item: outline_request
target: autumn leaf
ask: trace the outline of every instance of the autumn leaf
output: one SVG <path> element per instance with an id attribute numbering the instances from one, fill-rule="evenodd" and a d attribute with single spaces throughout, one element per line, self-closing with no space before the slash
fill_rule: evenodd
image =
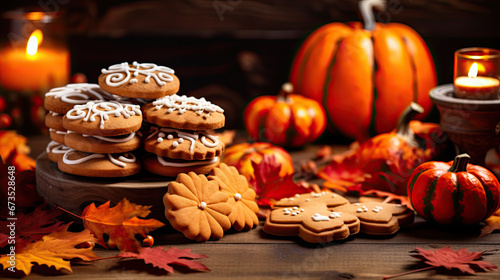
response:
<path id="1" fill-rule="evenodd" d="M 206 271 L 211 271 L 207 267 L 200 262 L 193 260 L 196 259 L 208 258 L 205 255 L 192 253 L 190 249 L 179 249 L 175 247 L 165 250 L 164 251 L 165 247 L 157 247 L 153 248 L 145 248 L 141 249 L 139 253 L 127 252 L 122 253 L 117 256 L 124 258 L 135 258 L 144 260 L 145 263 L 150 264 L 173 274 L 173 267 L 169 265 L 178 265 L 186 267 L 193 270 Z"/>
<path id="2" fill-rule="evenodd" d="M 42 239 L 33 243 L 25 243 L 20 246 L 16 245 L 15 250 L 15 270 L 22 271 L 27 275 L 29 275 L 34 264 L 45 265 L 49 267 L 53 267 L 58 270 L 65 269 L 72 271 L 71 267 L 70 260 L 77 258 L 86 261 L 98 260 L 100 258 L 92 252 L 92 247 L 86 248 L 76 248 L 77 245 L 86 242 L 94 242 L 95 238 L 89 230 L 84 230 L 81 232 L 68 232 L 67 230 L 70 224 L 67 225 L 52 233 L 43 237 Z M 5 271 L 11 267 L 10 256 L 3 254 L 0 258 L 0 263 Z"/>
<path id="3" fill-rule="evenodd" d="M 485 226 L 481 228 L 481 232 L 479 237 L 482 237 L 487 235 L 491 233 L 496 230 L 500 230 L 500 209 L 498 209 L 495 213 L 484 221 L 486 224 Z"/>
<path id="4" fill-rule="evenodd" d="M 15 224 L 15 230 L 16 244 L 22 241 L 27 243 L 41 239 L 45 235 L 58 230 L 62 226 L 63 222 L 56 220 L 62 214 L 59 210 L 46 208 L 48 207 L 39 206 L 32 212 L 28 214 L 19 214 L 13 217 L 16 219 L 14 223 L 12 220 L 0 221 L 0 228 L 5 229 L 10 229 L 7 227 L 11 224 Z M 0 248 L 6 246 L 8 243 L 9 232 L 4 233 L 0 233 Z"/>
<path id="5" fill-rule="evenodd" d="M 163 223 L 155 219 L 138 219 L 146 217 L 150 213 L 149 206 L 142 206 L 130 202 L 125 198 L 114 207 L 110 207 L 110 200 L 96 208 L 94 203 L 87 206 L 82 212 L 81 217 L 83 220 L 84 227 L 90 230 L 96 236 L 98 244 L 106 248 L 114 248 L 116 245 L 122 252 L 126 251 L 135 252 L 142 246 L 134 236 L 138 234 L 145 237 L 147 233 L 163 226 Z M 104 240 L 104 234 L 110 237 L 106 244 Z"/>
<path id="6" fill-rule="evenodd" d="M 259 206 L 272 206 L 274 202 L 283 198 L 293 196 L 296 194 L 306 193 L 312 191 L 299 184 L 295 183 L 291 175 L 286 175 L 282 177 L 279 176 L 282 164 L 278 163 L 274 155 L 264 155 L 261 162 L 258 164 L 252 161 L 252 165 L 254 169 L 255 179 L 250 181 L 250 184 L 256 192 L 257 196 L 256 200 Z"/>
<path id="7" fill-rule="evenodd" d="M 27 142 L 27 138 L 23 136 L 18 134 L 14 131 L 0 131 L 0 158 L 5 159 L 9 158 L 12 155 L 10 162 L 4 162 L 15 166 L 17 171 L 32 170 L 35 166 L 35 160 L 28 156 L 30 149 L 26 144 Z"/>
<path id="8" fill-rule="evenodd" d="M 497 266 L 485 261 L 480 260 L 485 252 L 468 252 L 466 248 L 462 248 L 457 251 L 455 251 L 448 246 L 443 248 L 434 250 L 435 251 L 422 249 L 417 247 L 416 250 L 416 255 L 411 256 L 422 260 L 427 264 L 431 266 L 420 269 L 402 273 L 397 275 L 387 276 L 382 279 L 387 279 L 412 273 L 439 267 L 443 267 L 449 270 L 456 269 L 460 270 L 462 273 L 471 274 L 475 274 L 476 270 L 487 271 L 493 271 L 497 269 Z"/>
<path id="9" fill-rule="evenodd" d="M 363 196 L 370 196 L 374 195 L 376 197 L 385 198 L 382 202 L 382 203 L 386 203 L 397 202 L 400 204 L 405 206 L 412 210 L 413 210 L 412 206 L 408 199 L 408 196 L 397 195 L 389 192 L 387 192 L 376 190 L 370 190 L 362 193 Z"/>

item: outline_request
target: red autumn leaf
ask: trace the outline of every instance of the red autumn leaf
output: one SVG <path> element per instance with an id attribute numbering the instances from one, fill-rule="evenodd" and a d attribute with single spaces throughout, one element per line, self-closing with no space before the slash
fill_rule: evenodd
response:
<path id="1" fill-rule="evenodd" d="M 293 196 L 297 194 L 305 193 L 311 191 L 300 184 L 294 182 L 291 175 L 287 175 L 283 177 L 280 177 L 281 164 L 276 159 L 274 155 L 264 155 L 261 162 L 258 164 L 252 161 L 252 165 L 254 169 L 255 179 L 250 181 L 250 184 L 257 194 L 257 202 L 259 206 L 272 206 L 274 202 L 283 198 Z"/>
<path id="2" fill-rule="evenodd" d="M 93 203 L 87 206 L 83 211 L 81 217 L 83 220 L 84 227 L 92 231 L 98 240 L 98 244 L 106 248 L 108 247 L 113 248 L 117 246 L 120 251 L 128 251 L 133 252 L 138 251 L 141 246 L 135 235 L 139 234 L 144 237 L 149 232 L 165 225 L 156 219 L 139 219 L 147 216 L 151 211 L 148 209 L 152 206 L 142 206 L 130 202 L 125 198 L 114 207 L 110 207 L 110 201 L 97 207 Z M 107 245 L 103 238 L 104 234 L 108 235 L 109 239 Z"/>
<path id="3" fill-rule="evenodd" d="M 485 226 L 481 228 L 481 232 L 480 237 L 482 237 L 491 233 L 496 230 L 500 230 L 500 209 L 498 209 L 495 213 L 484 221 L 486 224 Z"/>
<path id="4" fill-rule="evenodd" d="M 62 226 L 63 222 L 56 220 L 62 214 L 59 210 L 43 208 L 43 206 L 39 206 L 32 212 L 28 214 L 18 214 L 12 218 L 16 218 L 14 223 L 15 227 L 15 243 L 25 242 L 27 243 L 41 239 L 45 235 L 58 230 Z M 0 247 L 4 247 L 8 244 L 13 244 L 11 240 L 9 243 L 10 230 L 5 233 L 0 233 Z M 5 229 L 10 229 L 8 226 L 12 224 L 13 220 L 8 220 L 4 221 L 0 221 L 0 228 Z"/>
<path id="5" fill-rule="evenodd" d="M 193 270 L 204 271 L 211 271 L 207 267 L 200 262 L 193 260 L 196 259 L 208 258 L 205 255 L 192 253 L 190 249 L 179 249 L 175 247 L 165 250 L 164 251 L 165 247 L 157 247 L 153 248 L 145 248 L 141 249 L 139 253 L 127 252 L 122 253 L 117 256 L 124 258 L 135 258 L 142 259 L 146 263 L 167 271 L 168 272 L 173 273 L 173 267 L 169 265 L 178 265 L 186 267 Z"/>
<path id="6" fill-rule="evenodd" d="M 497 269 L 497 266 L 493 265 L 492 263 L 480 260 L 485 252 L 468 252 L 466 248 L 462 248 L 457 251 L 455 251 L 448 246 L 443 248 L 434 250 L 435 251 L 422 249 L 417 247 L 416 249 L 418 254 L 411 256 L 422 260 L 431 267 L 424 268 L 402 273 L 397 275 L 387 276 L 382 279 L 387 279 L 412 273 L 435 268 L 439 267 L 443 267 L 449 270 L 456 269 L 460 270 L 462 273 L 473 274 L 478 270 L 485 271 L 493 271 Z"/>

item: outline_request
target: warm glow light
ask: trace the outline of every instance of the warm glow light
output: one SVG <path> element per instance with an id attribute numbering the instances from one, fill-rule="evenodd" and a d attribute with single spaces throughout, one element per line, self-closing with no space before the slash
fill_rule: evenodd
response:
<path id="1" fill-rule="evenodd" d="M 478 65 L 477 63 L 473 63 L 468 73 L 468 77 L 471 78 L 476 78 L 478 73 Z"/>
<path id="2" fill-rule="evenodd" d="M 29 39 L 27 44 L 26 53 L 29 55 L 34 55 L 37 53 L 38 47 L 41 43 L 43 39 L 43 35 L 41 31 L 37 29 L 31 35 Z"/>

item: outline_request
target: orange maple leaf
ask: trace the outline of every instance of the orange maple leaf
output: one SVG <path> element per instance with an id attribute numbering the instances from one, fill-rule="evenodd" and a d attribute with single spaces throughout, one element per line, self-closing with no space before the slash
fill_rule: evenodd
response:
<path id="1" fill-rule="evenodd" d="M 11 162 L 9 162 L 9 165 L 13 165 L 16 167 L 16 171 L 30 170 L 34 169 L 35 165 L 35 160 L 27 155 L 30 152 L 30 148 L 26 145 L 27 141 L 27 138 L 23 136 L 18 134 L 14 131 L 0 131 L 0 156 L 7 164 L 7 158 L 11 157 Z"/>
<path id="2" fill-rule="evenodd" d="M 70 262 L 69 260 L 77 258 L 87 261 L 96 260 L 100 258 L 92 252 L 93 247 L 85 248 L 76 248 L 75 246 L 85 242 L 95 242 L 95 238 L 89 230 L 84 230 L 81 232 L 67 232 L 70 223 L 57 231 L 45 236 L 39 241 L 32 243 L 28 243 L 15 247 L 15 258 L 13 262 L 10 255 L 0 255 L 0 262 L 4 270 L 12 270 L 9 268 L 14 267 L 18 271 L 22 271 L 27 275 L 29 275 L 34 264 L 52 266 L 58 270 L 65 269 L 72 271 Z"/>
<path id="3" fill-rule="evenodd" d="M 500 230 L 500 209 L 498 209 L 495 213 L 484 221 L 486 224 L 485 226 L 481 228 L 481 232 L 479 237 L 482 237 L 491 233 L 496 230 Z"/>
<path id="4" fill-rule="evenodd" d="M 85 228 L 89 229 L 96 236 L 98 244 L 106 248 L 114 248 L 116 245 L 120 251 L 134 252 L 138 251 L 141 246 L 135 236 L 137 234 L 144 236 L 149 232 L 165 225 L 156 219 L 139 219 L 138 217 L 145 218 L 151 211 L 148 209 L 152 206 L 142 206 L 130 202 L 125 198 L 114 207 L 110 207 L 110 201 L 97 207 L 92 203 L 84 209 L 81 216 Z M 106 245 L 103 236 L 105 233 L 110 237 Z"/>

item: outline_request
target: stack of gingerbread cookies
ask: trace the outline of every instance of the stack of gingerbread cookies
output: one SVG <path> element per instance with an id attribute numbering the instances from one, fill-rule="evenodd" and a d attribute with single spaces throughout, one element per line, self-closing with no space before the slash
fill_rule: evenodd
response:
<path id="1" fill-rule="evenodd" d="M 102 70 L 98 84 L 70 84 L 64 87 L 53 89 L 45 95 L 45 108 L 50 111 L 46 118 L 46 125 L 50 128 L 52 141 L 47 148 L 50 160 L 57 162 L 60 170 L 70 174 L 95 177 L 121 177 L 137 174 L 141 169 L 140 158 L 147 171 L 164 176 L 175 177 L 180 173 L 192 171 L 207 174 L 219 163 L 219 157 L 224 149 L 224 144 L 210 131 L 224 127 L 225 121 L 223 111 L 220 107 L 205 100 L 177 95 L 181 83 L 171 68 L 150 63 L 124 62 Z M 146 152 L 142 151 L 137 159 L 133 152 L 142 147 Z M 144 112 L 145 120 L 141 117 Z"/>

